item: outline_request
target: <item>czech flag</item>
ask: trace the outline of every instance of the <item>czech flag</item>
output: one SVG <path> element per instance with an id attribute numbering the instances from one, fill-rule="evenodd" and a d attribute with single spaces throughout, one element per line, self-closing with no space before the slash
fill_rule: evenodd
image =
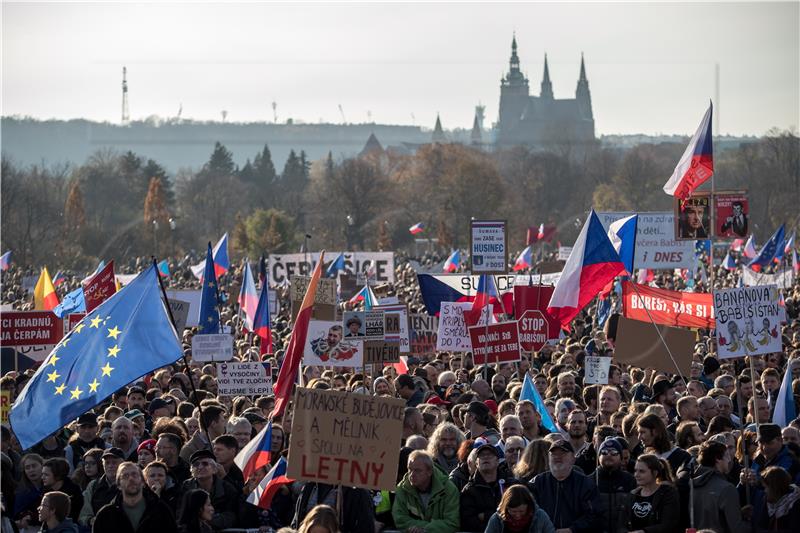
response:
<path id="1" fill-rule="evenodd" d="M 371 310 L 375 306 L 380 304 L 377 298 L 369 285 L 366 285 L 347 302 L 353 306 L 363 301 L 366 310 Z"/>
<path id="2" fill-rule="evenodd" d="M 736 261 L 731 255 L 729 250 L 723 260 L 722 266 L 729 271 L 735 271 L 737 267 Z"/>
<path id="3" fill-rule="evenodd" d="M 271 502 L 275 494 L 282 485 L 292 483 L 294 480 L 287 477 L 287 463 L 285 458 L 282 456 L 254 490 L 247 498 L 247 502 L 268 511 L 271 507 Z"/>
<path id="4" fill-rule="evenodd" d="M 743 239 L 738 238 L 733 240 L 730 246 L 730 250 L 737 252 L 741 252 L 744 243 Z"/>
<path id="5" fill-rule="evenodd" d="M 699 186 L 710 178 L 713 172 L 712 113 L 713 104 L 709 103 L 709 107 L 683 155 L 679 161 L 672 175 L 662 189 L 667 193 L 680 199 L 686 199 Z"/>
<path id="6" fill-rule="evenodd" d="M 248 331 L 253 331 L 256 312 L 259 302 L 257 291 L 256 293 L 255 283 L 249 263 L 249 261 L 245 260 L 243 279 L 238 299 L 238 303 L 240 307 L 244 312 L 245 318 L 245 325 Z"/>
<path id="7" fill-rule="evenodd" d="M 787 368 L 784 374 L 783 379 L 775 404 L 772 420 L 773 423 L 778 425 L 782 428 L 787 427 L 797 416 L 793 394 L 792 383 L 792 361 L 788 361 Z"/>
<path id="8" fill-rule="evenodd" d="M 63 272 L 59 270 L 52 279 L 54 287 L 58 287 L 63 283 L 66 281 L 66 277 L 63 273 Z"/>
<path id="9" fill-rule="evenodd" d="M 460 266 L 460 250 L 454 250 L 450 255 L 445 262 L 443 266 L 443 271 L 445 272 L 452 273 L 457 272 Z"/>
<path id="10" fill-rule="evenodd" d="M 462 283 L 465 279 L 470 280 L 468 276 L 452 276 L 418 273 L 417 277 L 422 298 L 429 315 L 438 316 L 441 308 L 441 302 L 471 302 L 475 299 L 475 295 L 470 295 L 471 285 L 465 293 Z M 503 306 L 510 313 L 514 310 L 513 287 L 509 288 L 501 293 L 503 301 L 502 307 L 496 293 L 489 296 L 490 303 L 494 306 L 493 314 L 501 314 Z M 477 283 L 480 285 L 480 278 Z"/>
<path id="11" fill-rule="evenodd" d="M 217 278 L 224 274 L 229 270 L 230 266 L 228 251 L 228 233 L 226 232 L 213 248 L 213 260 L 215 276 Z M 193 274 L 202 281 L 205 269 L 205 261 L 204 261 L 191 267 Z"/>
<path id="12" fill-rule="evenodd" d="M 638 215 L 635 214 L 616 221 L 610 224 L 608 232 L 609 239 L 613 247 L 617 252 L 628 274 L 632 274 L 633 270 L 638 220 Z"/>
<path id="13" fill-rule="evenodd" d="M 465 322 L 468 327 L 477 325 L 481 319 L 481 315 L 488 316 L 482 311 L 492 303 L 492 297 L 495 302 L 499 301 L 499 294 L 493 276 L 486 274 L 481 274 L 478 284 L 477 293 L 472 302 L 472 309 L 463 311 Z M 488 321 L 491 322 L 491 316 Z M 502 313 L 502 305 L 500 311 Z"/>
<path id="14" fill-rule="evenodd" d="M 762 248 L 756 257 L 752 259 L 748 265 L 754 272 L 760 272 L 764 267 L 768 265 L 776 258 L 782 258 L 785 247 L 785 230 L 784 225 L 781 225 Z"/>
<path id="15" fill-rule="evenodd" d="M 101 260 L 97 268 L 80 282 L 82 283 L 80 284 L 84 285 L 88 284 L 92 279 L 93 277 L 102 271 L 102 270 L 105 266 L 105 261 Z"/>
<path id="16" fill-rule="evenodd" d="M 425 227 L 424 223 L 420 222 L 409 228 L 409 232 L 413 235 L 416 235 L 421 233 L 424 231 Z"/>
<path id="17" fill-rule="evenodd" d="M 59 300 L 53 284 L 46 267 L 41 270 L 40 278 L 39 278 L 35 286 L 34 293 L 34 310 L 54 310 L 59 304 Z"/>
<path id="18" fill-rule="evenodd" d="M 518 271 L 533 267 L 532 252 L 532 246 L 527 246 L 518 256 L 513 267 L 513 271 Z"/>
<path id="19" fill-rule="evenodd" d="M 11 260 L 11 250 L 10 250 L 0 256 L 0 270 L 5 271 L 9 269 Z"/>
<path id="20" fill-rule="evenodd" d="M 750 235 L 744 246 L 743 255 L 747 258 L 751 259 L 755 258 L 757 254 L 755 241 L 754 240 L 754 236 Z"/>
<path id="21" fill-rule="evenodd" d="M 275 405 L 270 417 L 272 419 L 281 416 L 290 399 L 293 387 L 303 355 L 304 348 L 307 340 L 309 325 L 312 313 L 319 280 L 322 275 L 322 266 L 324 262 L 324 251 L 322 251 L 315 267 L 309 284 L 294 325 L 283 362 L 280 367 L 280 371 L 274 387 Z"/>
<path id="22" fill-rule="evenodd" d="M 271 333 L 271 319 L 269 307 L 269 287 L 265 284 L 262 288 L 256 309 L 253 321 L 253 331 L 261 338 L 260 347 L 260 355 L 273 354 L 273 347 Z"/>
<path id="23" fill-rule="evenodd" d="M 794 246 L 795 238 L 795 233 L 794 231 L 786 242 L 785 248 L 784 250 L 784 254 L 789 254 L 791 250 Z"/>
<path id="24" fill-rule="evenodd" d="M 269 467 L 271 459 L 272 427 L 272 422 L 269 422 L 263 429 L 240 450 L 234 459 L 234 463 L 241 469 L 245 481 L 261 467 Z"/>
<path id="25" fill-rule="evenodd" d="M 160 277 L 166 278 L 170 277 L 169 265 L 166 259 L 164 259 L 157 264 L 157 270 Z"/>
<path id="26" fill-rule="evenodd" d="M 575 243 L 552 295 L 547 311 L 565 327 L 600 291 L 613 278 L 624 271 L 625 267 L 609 239 L 594 210 L 592 210 Z"/>

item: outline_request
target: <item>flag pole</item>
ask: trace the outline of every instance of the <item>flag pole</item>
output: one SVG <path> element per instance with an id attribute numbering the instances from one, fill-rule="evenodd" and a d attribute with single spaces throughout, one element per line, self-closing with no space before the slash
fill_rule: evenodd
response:
<path id="1" fill-rule="evenodd" d="M 743 396 L 741 392 L 741 384 L 739 375 L 735 376 L 736 384 L 737 408 L 739 416 L 739 420 L 743 430 L 744 428 L 744 417 L 742 401 L 743 403 Z M 745 451 L 743 455 L 745 469 L 749 469 L 749 456 L 746 452 L 747 443 L 743 443 Z M 745 482 L 745 488 L 746 504 L 750 506 L 750 484 Z M 755 387 L 753 390 L 755 395 Z"/>

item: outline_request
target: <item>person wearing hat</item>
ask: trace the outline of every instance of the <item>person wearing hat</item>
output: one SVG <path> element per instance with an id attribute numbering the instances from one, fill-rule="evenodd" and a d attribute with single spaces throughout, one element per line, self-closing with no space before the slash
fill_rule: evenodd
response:
<path id="1" fill-rule="evenodd" d="M 478 401 L 471 401 L 464 413 L 464 427 L 467 431 L 466 438 L 471 439 L 483 438 L 491 444 L 495 445 L 499 443 L 501 437 L 497 429 L 497 421 L 491 414 L 489 407 L 485 403 Z"/>
<path id="2" fill-rule="evenodd" d="M 673 384 L 667 379 L 661 379 L 653 384 L 652 390 L 651 403 L 654 404 L 659 404 L 663 406 L 670 421 L 677 415 L 676 408 L 677 396 Z"/>
<path id="3" fill-rule="evenodd" d="M 76 425 L 77 431 L 70 439 L 64 450 L 66 458 L 70 466 L 71 473 L 77 468 L 86 452 L 94 448 L 104 449 L 109 447 L 105 441 L 98 436 L 98 428 L 97 415 L 90 411 L 81 415 L 78 419 Z"/>
<path id="4" fill-rule="evenodd" d="M 118 492 L 116 477 L 118 467 L 125 460 L 124 453 L 121 449 L 114 447 L 110 447 L 103 452 L 102 461 L 104 471 L 104 475 L 98 479 L 92 480 L 84 491 L 83 496 L 83 506 L 80 512 L 78 521 L 81 526 L 91 526 L 97 512 L 104 506 L 112 501 L 116 496 Z"/>
<path id="5" fill-rule="evenodd" d="M 201 449 L 192 453 L 190 458 L 191 472 L 192 476 L 182 483 L 180 491 L 182 496 L 192 489 L 203 489 L 209 494 L 214 510 L 214 514 L 210 524 L 214 530 L 237 527 L 238 500 L 238 492 L 234 486 L 217 475 L 217 464 L 215 455 L 211 450 Z"/>
<path id="6" fill-rule="evenodd" d="M 157 441 L 154 439 L 148 439 L 143 441 L 138 445 L 137 450 L 138 459 L 137 464 L 143 469 L 148 464 L 156 459 L 156 454 L 155 449 Z"/>
<path id="7" fill-rule="evenodd" d="M 170 416 L 170 410 L 169 406 L 172 402 L 172 399 L 168 400 L 161 398 L 156 398 L 151 401 L 148 407 L 148 412 L 150 415 L 152 420 L 155 421 L 162 417 Z"/>
<path id="8" fill-rule="evenodd" d="M 608 437 L 599 445 L 598 456 L 599 464 L 594 473 L 594 480 L 598 489 L 601 505 L 601 513 L 605 520 L 604 531 L 613 532 L 624 530 L 627 520 L 627 512 L 632 503 L 631 491 L 636 488 L 636 482 L 633 476 L 623 468 L 623 446 L 616 437 Z"/>
<path id="9" fill-rule="evenodd" d="M 461 531 L 484 532 L 501 499 L 503 493 L 509 486 L 520 483 L 516 478 L 503 476 L 499 469 L 501 454 L 500 448 L 485 442 L 477 447 L 476 458 L 476 470 L 461 492 L 460 503 Z"/>
<path id="10" fill-rule="evenodd" d="M 601 507 L 598 491 L 593 479 L 572 468 L 575 463 L 575 452 L 568 440 L 558 439 L 551 444 L 548 451 L 549 471 L 537 475 L 529 484 L 536 501 L 547 513 L 558 533 L 575 533 L 599 531 L 603 528 L 603 520 L 598 511 Z"/>
<path id="11" fill-rule="evenodd" d="M 348 337 L 364 337 L 364 334 L 359 331 L 362 325 L 361 319 L 357 316 L 353 316 L 347 320 L 346 325 L 348 332 L 345 336 Z"/>

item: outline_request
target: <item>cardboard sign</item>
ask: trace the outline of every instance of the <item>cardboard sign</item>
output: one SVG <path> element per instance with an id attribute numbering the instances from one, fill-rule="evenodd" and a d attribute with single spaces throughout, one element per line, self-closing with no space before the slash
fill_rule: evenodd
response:
<path id="1" fill-rule="evenodd" d="M 11 391 L 7 390 L 2 390 L 0 393 L 0 423 L 5 424 L 9 424 L 8 415 L 10 411 L 11 407 Z"/>
<path id="2" fill-rule="evenodd" d="M 436 346 L 436 351 L 463 352 L 468 352 L 472 351 L 471 341 L 464 317 L 463 310 L 463 306 L 455 302 L 442 302 L 440 312 Z"/>
<path id="3" fill-rule="evenodd" d="M 714 210 L 715 208 L 714 233 L 715 237 L 722 239 L 727 239 L 746 238 L 749 234 L 749 204 L 747 196 L 745 192 L 716 192 L 714 196 Z"/>
<path id="4" fill-rule="evenodd" d="M 180 336 L 186 327 L 190 309 L 190 302 L 171 299 L 169 302 L 173 318 L 174 318 L 177 332 Z"/>
<path id="5" fill-rule="evenodd" d="M 623 317 L 646 322 L 650 322 L 647 311 L 656 323 L 671 326 L 678 326 L 694 328 L 714 328 L 715 324 L 711 294 L 705 293 L 694 293 L 666 290 L 639 284 L 634 285 L 640 295 L 634 290 L 634 286 L 631 282 L 623 282 Z"/>
<path id="6" fill-rule="evenodd" d="M 584 384 L 608 384 L 610 368 L 612 358 L 608 357 L 592 356 L 586 356 L 584 362 L 584 368 L 585 372 L 584 379 Z"/>
<path id="7" fill-rule="evenodd" d="M 408 353 L 410 350 L 410 343 L 408 317 L 407 307 L 403 304 L 381 305 L 373 308 L 384 311 L 385 323 L 385 340 L 388 342 L 398 342 L 400 353 Z"/>
<path id="8" fill-rule="evenodd" d="M 519 335 L 519 342 L 522 350 L 528 352 L 539 351 L 549 341 L 551 336 L 550 329 L 550 323 L 553 318 L 538 310 L 527 310 L 518 321 Z"/>
<path id="9" fill-rule="evenodd" d="M 516 285 L 514 288 L 514 304 L 515 318 L 521 319 L 527 311 L 539 311 L 547 322 L 547 331 L 548 339 L 545 341 L 557 340 L 561 327 L 559 321 L 547 313 L 546 309 L 552 296 L 554 290 L 554 286 L 544 285 Z M 527 328 L 529 324 L 524 325 L 520 323 L 520 341 L 523 351 L 532 351 L 528 346 L 529 341 L 525 336 L 523 327 Z M 538 275 L 533 278 L 538 280 Z"/>
<path id="10" fill-rule="evenodd" d="M 714 291 L 713 296 L 717 325 L 716 334 L 718 346 L 718 357 L 721 359 L 778 352 L 782 351 L 781 323 L 784 313 L 779 303 L 780 295 L 779 290 L 773 285 L 726 289 Z"/>
<path id="11" fill-rule="evenodd" d="M 167 290 L 167 296 L 170 301 L 175 300 L 189 302 L 189 311 L 186 322 L 185 327 L 193 327 L 199 325 L 199 317 L 201 298 L 201 290 Z"/>
<path id="12" fill-rule="evenodd" d="M 409 316 L 410 328 L 410 353 L 420 355 L 431 354 L 436 351 L 438 327 L 438 317 L 432 316 L 425 314 L 413 314 Z"/>
<path id="13" fill-rule="evenodd" d="M 351 338 L 344 338 L 343 328 L 341 322 L 310 320 L 309 327 L 303 357 L 303 364 L 308 366 L 343 367 L 362 367 L 364 358 L 363 340 Z"/>
<path id="14" fill-rule="evenodd" d="M 88 314 L 110 297 L 116 292 L 116 285 L 114 273 L 114 263 L 113 260 L 104 266 L 102 270 L 96 274 L 84 284 L 83 289 L 87 312 Z"/>
<path id="15" fill-rule="evenodd" d="M 223 333 L 219 334 L 205 334 L 201 335 L 197 334 L 192 337 L 192 359 L 196 361 L 203 362 L 230 361 L 233 357 L 233 338 L 230 334 Z"/>
<path id="16" fill-rule="evenodd" d="M 318 283 L 314 301 L 315 304 L 337 305 L 336 290 L 336 280 L 327 278 L 320 278 Z M 293 276 L 290 280 L 290 300 L 293 302 L 302 302 L 310 284 L 311 277 L 305 276 Z"/>
<path id="17" fill-rule="evenodd" d="M 80 313 L 71 313 L 66 316 L 63 320 L 63 325 L 64 335 L 68 334 L 87 314 L 82 312 Z"/>
<path id="18" fill-rule="evenodd" d="M 294 412 L 289 449 L 287 476 L 293 479 L 337 485 L 352 486 L 373 490 L 391 490 L 396 489 L 403 416 L 406 403 L 400 399 L 366 395 L 330 390 L 310 389 L 298 387 L 294 399 Z"/>
<path id="19" fill-rule="evenodd" d="M 41 310 L 39 311 L 23 311 L 3 312 L 0 316 L 0 346 L 44 346 L 58 344 L 64 335 L 62 321 L 51 311 Z"/>
<path id="20" fill-rule="evenodd" d="M 636 246 L 634 262 L 635 268 L 665 269 L 684 268 L 693 268 L 695 261 L 694 242 L 689 240 L 685 241 L 674 240 L 675 230 L 675 216 L 673 212 L 646 212 L 638 214 Z M 634 212 L 603 212 L 597 214 L 603 226 L 607 232 L 611 223 L 622 218 L 635 214 Z"/>
<path id="21" fill-rule="evenodd" d="M 218 394 L 222 396 L 242 396 L 269 395 L 273 393 L 271 368 L 269 363 L 261 362 L 225 362 L 216 364 L 217 376 Z"/>
<path id="22" fill-rule="evenodd" d="M 519 341 L 518 321 L 510 321 L 486 326 L 474 326 L 469 328 L 474 362 L 476 365 L 488 363 L 507 362 L 515 362 L 521 360 L 521 353 Z"/>
<path id="23" fill-rule="evenodd" d="M 674 213 L 675 235 L 675 240 L 681 240 L 687 239 L 693 241 L 697 240 L 708 239 L 711 232 L 710 213 L 710 194 L 694 192 L 690 198 L 682 199 L 675 197 L 674 203 L 675 215 Z"/>
<path id="24" fill-rule="evenodd" d="M 277 291 L 273 289 L 268 289 L 268 300 L 270 315 L 274 317 L 279 313 L 279 303 L 278 298 Z"/>
<path id="25" fill-rule="evenodd" d="M 345 273 L 355 276 L 357 272 L 364 272 L 370 268 L 374 269 L 374 279 L 379 282 L 395 282 L 395 275 L 394 252 L 344 252 Z M 280 255 L 270 254 L 269 259 L 270 279 L 272 284 L 279 284 L 295 276 L 310 276 L 319 258 L 319 252 L 312 253 L 284 254 Z M 335 260 L 341 252 L 337 251 L 326 252 L 326 260 L 323 267 L 323 271 L 327 269 L 331 262 Z"/>
<path id="26" fill-rule="evenodd" d="M 364 364 L 368 365 L 375 364 L 380 364 L 381 366 L 385 363 L 395 363 L 400 361 L 400 348 L 399 343 L 395 342 L 377 341 L 366 341 L 364 344 Z"/>
<path id="27" fill-rule="evenodd" d="M 615 341 L 614 359 L 619 362 L 643 368 L 651 367 L 659 371 L 676 374 L 676 367 L 669 356 L 669 352 L 665 349 L 653 324 L 619 317 Z M 657 326 L 676 361 L 682 375 L 690 376 L 693 349 L 696 339 L 695 333 L 690 330 L 659 325 Z"/>
<path id="28" fill-rule="evenodd" d="M 508 254 L 506 222 L 502 220 L 483 221 L 471 220 L 470 225 L 471 274 L 505 274 L 508 269 L 507 264 Z"/>

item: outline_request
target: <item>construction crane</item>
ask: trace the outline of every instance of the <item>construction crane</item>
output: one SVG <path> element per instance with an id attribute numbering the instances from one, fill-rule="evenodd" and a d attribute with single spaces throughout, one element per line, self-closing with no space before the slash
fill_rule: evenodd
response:
<path id="1" fill-rule="evenodd" d="M 180 122 L 180 121 L 182 114 L 182 103 L 180 103 L 178 112 L 177 113 L 175 120 L 176 123 Z"/>
<path id="2" fill-rule="evenodd" d="M 127 70 L 123 65 L 122 95 L 122 111 L 121 122 L 123 126 L 129 124 L 130 118 L 129 112 L 128 97 L 128 89 L 127 80 L 126 76 Z"/>
<path id="3" fill-rule="evenodd" d="M 272 101 L 271 105 L 273 112 L 273 120 L 276 125 L 278 121 L 277 110 L 277 103 L 276 101 Z"/>
<path id="4" fill-rule="evenodd" d="M 338 108 L 343 122 L 341 123 L 345 124 L 347 123 L 346 118 L 344 113 L 343 108 L 341 104 L 338 104 Z"/>

